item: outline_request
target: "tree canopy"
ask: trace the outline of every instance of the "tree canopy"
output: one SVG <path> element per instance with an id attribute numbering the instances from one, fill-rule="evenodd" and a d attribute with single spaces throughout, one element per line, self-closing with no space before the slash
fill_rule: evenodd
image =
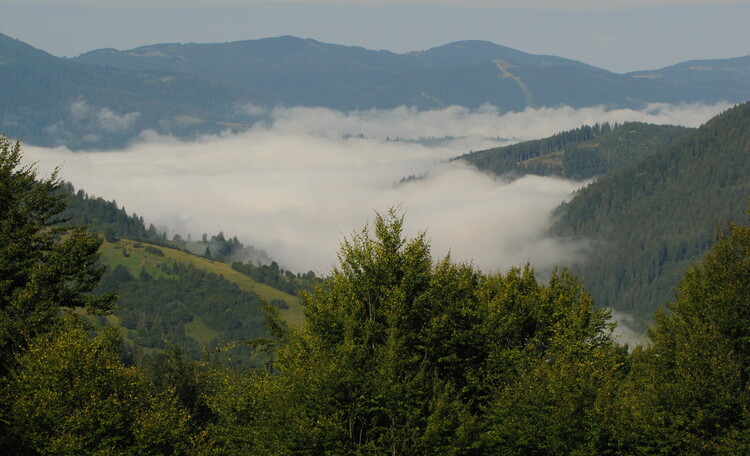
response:
<path id="1" fill-rule="evenodd" d="M 589 355 L 612 360 L 621 355 L 612 339 L 606 311 L 595 309 L 576 279 L 563 270 L 555 272 L 547 285 L 538 282 L 531 267 L 513 268 L 506 274 L 485 275 L 469 264 L 456 264 L 448 257 L 434 263 L 425 234 L 410 239 L 403 236 L 403 218 L 393 211 L 375 217 L 374 224 L 342 242 L 338 265 L 306 299 L 307 325 L 282 337 L 273 372 L 265 381 L 275 386 L 266 410 L 255 412 L 269 421 L 269 432 L 258 435 L 253 445 L 278 451 L 279 446 L 294 454 L 322 454 L 327 450 L 340 454 L 483 454 L 491 454 L 500 442 L 507 447 L 511 433 L 504 416 L 517 414 L 504 399 L 526 389 L 528 376 L 550 365 L 567 372 Z M 582 408 L 593 405 L 598 365 L 585 373 L 593 381 L 581 391 L 566 391 L 551 400 L 557 405 L 574 398 Z M 591 431 L 586 417 L 569 413 L 559 435 L 575 427 Z M 537 381 L 551 387 L 554 377 L 539 371 Z M 270 422 L 287 422 L 289 426 L 271 427 Z"/>

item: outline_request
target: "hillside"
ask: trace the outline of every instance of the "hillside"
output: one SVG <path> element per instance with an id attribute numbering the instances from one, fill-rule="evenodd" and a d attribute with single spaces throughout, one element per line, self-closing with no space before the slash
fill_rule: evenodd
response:
<path id="1" fill-rule="evenodd" d="M 285 36 L 276 38 L 212 44 L 157 44 L 124 51 L 109 49 L 91 51 L 73 59 L 78 62 L 130 70 L 165 70 L 196 75 L 211 80 L 257 91 L 271 102 L 292 105 L 323 106 L 339 109 L 393 108 L 404 104 L 426 109 L 457 105 L 475 108 L 489 102 L 504 111 L 522 110 L 528 107 L 567 105 L 575 107 L 598 105 L 637 107 L 649 101 L 678 101 L 678 97 L 667 87 L 646 79 L 619 75 L 579 62 L 559 57 L 534 55 L 484 41 L 460 41 L 423 51 L 401 54 L 323 43 L 313 40 Z"/>
<path id="2" fill-rule="evenodd" d="M 641 108 L 652 102 L 742 102 L 750 97 L 750 87 L 745 58 L 729 59 L 720 64 L 679 65 L 651 73 L 616 74 L 584 63 L 555 56 L 535 55 L 484 41 L 460 41 L 422 51 L 401 54 L 327 43 L 288 36 L 223 43 L 187 43 L 155 44 L 129 50 L 104 49 L 91 51 L 73 59 L 61 59 L 0 33 L 0 131 L 11 137 L 23 137 L 28 144 L 47 146 L 64 145 L 72 149 L 121 148 L 147 130 L 186 138 L 229 130 L 241 130 L 264 117 L 245 106 L 319 106 L 342 110 L 388 109 L 406 105 L 425 110 L 457 105 L 474 109 L 490 103 L 503 112 L 564 105 L 574 107 Z"/>
<path id="3" fill-rule="evenodd" d="M 141 269 L 153 277 L 160 278 L 170 275 L 159 268 L 164 264 L 177 264 L 218 276 L 227 281 L 238 286 L 242 290 L 256 295 L 261 299 L 269 303 L 283 301 L 285 304 L 280 304 L 281 314 L 287 322 L 293 325 L 300 325 L 303 321 L 300 298 L 260 282 L 255 281 L 250 277 L 232 268 L 230 264 L 201 257 L 175 249 L 126 239 L 121 239 L 114 243 L 104 242 L 101 249 L 102 260 L 111 270 L 120 265 L 127 268 L 129 272 L 135 276 L 139 274 Z"/>
<path id="4" fill-rule="evenodd" d="M 574 271 L 580 273 L 588 290 L 600 305 L 631 313 L 641 320 L 647 319 L 660 304 L 673 297 L 674 284 L 689 265 L 697 261 L 703 252 L 712 245 L 718 228 L 731 220 L 744 220 L 750 194 L 750 112 L 750 103 L 743 103 L 721 114 L 673 145 L 660 150 L 637 163 L 607 174 L 583 189 L 569 202 L 559 208 L 553 232 L 562 237 L 587 241 L 591 247 L 584 263 L 574 266 Z"/>
<path id="5" fill-rule="evenodd" d="M 339 107 L 344 107 L 354 94 L 368 91 L 370 87 L 388 79 L 392 75 L 415 68 L 418 63 L 386 51 L 370 51 L 362 48 L 341 46 L 287 36 L 283 37 L 225 43 L 156 44 L 125 51 L 110 49 L 92 51 L 75 58 L 76 62 L 130 70 L 155 70 L 196 75 L 206 79 L 260 93 L 267 103 L 260 100 L 255 103 Z"/>
<path id="6" fill-rule="evenodd" d="M 246 275 L 236 271 L 228 264 L 199 257 L 177 250 L 145 243 L 122 239 L 114 243 L 106 242 L 101 246 L 101 261 L 108 267 L 97 292 L 116 292 L 119 296 L 115 312 L 99 322 L 120 325 L 130 348 L 133 362 L 140 363 L 144 353 L 165 349 L 176 343 L 198 360 L 204 351 L 222 347 L 233 347 L 221 355 L 227 362 L 254 363 L 251 348 L 244 342 L 267 335 L 265 314 L 262 305 L 269 303 L 278 309 L 282 318 L 293 326 L 300 326 L 304 318 L 300 298 L 255 281 Z"/>
<path id="7" fill-rule="evenodd" d="M 727 100 L 738 101 L 750 100 L 750 56 L 725 59 L 697 60 L 684 62 L 657 70 L 628 73 L 629 76 L 647 79 L 673 87 L 681 92 L 685 96 L 698 96 L 708 103 Z"/>
<path id="8" fill-rule="evenodd" d="M 195 241 L 176 235 L 170 240 L 151 225 L 147 228 L 142 218 L 128 213 L 114 202 L 91 196 L 67 183 L 61 189 L 68 203 L 62 216 L 74 224 L 87 227 L 89 231 L 103 235 L 105 240 L 100 249 L 102 263 L 107 268 L 97 292 L 116 292 L 119 296 L 114 314 L 98 318 L 98 323 L 121 326 L 133 363 L 140 363 L 144 355 L 177 344 L 194 358 L 201 358 L 204 351 L 227 346 L 234 347 L 218 355 L 227 362 L 257 364 L 260 360 L 252 356 L 252 350 L 244 341 L 267 336 L 264 305 L 269 304 L 277 309 L 281 318 L 294 328 L 302 325 L 304 318 L 299 292 L 310 288 L 316 279 L 313 273 L 295 275 L 278 267 L 263 251 L 242 244 L 236 237 L 228 238 L 222 233 Z"/>
<path id="9" fill-rule="evenodd" d="M 472 164 L 478 168 L 499 175 L 517 176 L 525 174 L 552 175 L 579 180 L 583 180 L 602 175 L 628 164 L 637 162 L 657 150 L 673 143 L 687 135 L 692 130 L 684 127 L 628 122 L 624 124 L 584 126 L 545 138 L 469 153 L 456 158 Z"/>
<path id="10" fill-rule="evenodd" d="M 430 49 L 402 54 L 324 43 L 315 40 L 285 36 L 225 43 L 184 43 L 156 44 L 129 50 L 104 49 L 91 51 L 75 58 L 77 62 L 133 70 L 155 70 L 185 73 L 254 91 L 273 104 L 323 106 L 338 109 L 390 108 L 406 105 L 427 109 L 458 105 L 475 108 L 489 102 L 504 111 L 516 111 L 531 107 L 568 105 L 574 107 L 601 105 L 612 107 L 641 107 L 648 102 L 741 102 L 750 98 L 750 81 L 747 57 L 686 63 L 659 70 L 620 75 L 580 62 L 556 56 L 535 55 L 485 41 L 469 40 L 450 43 Z"/>
<path id="11" fill-rule="evenodd" d="M 65 145 L 74 149 L 123 147 L 145 130 L 152 130 L 160 133 L 187 136 L 242 127 L 243 119 L 236 117 L 236 106 L 249 96 L 247 92 L 183 73 L 168 73 L 157 71 L 129 71 L 106 67 L 86 65 L 53 56 L 0 33 L 0 132 L 11 137 L 23 137 L 26 143 L 44 146 Z"/>
<path id="12" fill-rule="evenodd" d="M 701 261 L 679 280 L 679 295 L 655 319 L 647 344 L 631 347 L 618 343 L 607 310 L 597 308 L 577 277 L 562 268 L 541 282 L 530 265 L 487 274 L 468 262 L 456 263 L 448 256 L 436 261 L 424 231 L 411 238 L 404 236 L 404 215 L 393 208 L 340 245 L 339 263 L 306 300 L 306 324 L 294 331 L 281 324 L 268 325 L 268 338 L 258 341 L 261 356 L 252 359 L 225 346 L 259 333 L 259 297 L 211 272 L 209 263 L 179 264 L 181 253 L 153 245 L 123 240 L 104 244 L 104 259 L 116 264 L 102 281 L 97 259 L 102 239 L 86 230 L 60 225 L 66 189 L 57 177 L 38 179 L 34 167 L 21 165 L 20 145 L 0 136 L 0 344 L 0 454 L 212 455 L 397 454 L 405 456 L 454 454 L 503 455 L 744 455 L 750 448 L 749 345 L 750 311 L 750 225 L 730 224 Z M 703 191 L 746 185 L 750 107 L 745 104 L 718 117 L 679 143 L 598 181 L 620 184 L 607 200 L 600 197 L 592 212 L 606 207 L 616 212 L 691 178 L 707 177 L 692 193 L 677 185 L 683 200 L 668 200 L 678 210 L 668 215 L 672 219 L 696 204 Z M 144 298 L 115 309 L 112 294 L 96 294 L 97 283 L 104 289 L 138 291 Z M 199 360 L 189 358 L 200 343 L 208 347 Z M 120 322 L 126 331 L 106 325 Z M 110 224 L 107 238 L 120 224 Z M 110 204 L 90 207 L 114 209 Z"/>

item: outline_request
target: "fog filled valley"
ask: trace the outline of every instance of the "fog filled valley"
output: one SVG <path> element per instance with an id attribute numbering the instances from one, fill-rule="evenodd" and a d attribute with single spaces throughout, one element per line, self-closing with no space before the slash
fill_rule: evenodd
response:
<path id="1" fill-rule="evenodd" d="M 486 271 L 502 270 L 529 262 L 542 271 L 567 263 L 581 253 L 581 245 L 565 245 L 545 237 L 553 209 L 580 187 L 582 182 L 530 175 L 514 180 L 481 172 L 463 163 L 447 161 L 467 152 L 549 136 L 564 130 L 597 123 L 635 121 L 696 127 L 729 105 L 661 105 L 642 110 L 590 108 L 529 109 L 519 113 L 501 114 L 492 106 L 476 111 L 455 107 L 432 111 L 405 109 L 345 113 L 323 108 L 279 108 L 268 113 L 268 120 L 244 133 L 230 133 L 186 141 L 145 132 L 126 150 L 73 152 L 63 148 L 25 147 L 26 161 L 36 163 L 41 173 L 49 173 L 59 165 L 61 177 L 92 195 L 112 200 L 168 233 L 194 237 L 222 232 L 267 251 L 270 257 L 289 270 L 326 274 L 335 262 L 339 242 L 387 207 L 399 207 L 406 213 L 408 233 L 427 232 L 436 255 L 451 254 L 455 260 L 470 261 Z M 421 179 L 401 182 L 411 175 Z"/>
<path id="2" fill-rule="evenodd" d="M 416 455 L 720 456 L 750 453 L 750 56 L 694 60 L 622 74 L 563 57 L 528 53 L 483 40 L 465 40 L 400 54 L 289 36 L 214 43 L 170 42 L 120 50 L 109 47 L 60 58 L 0 32 L 0 455 Z M 152 10 L 137 2 L 129 6 L 96 5 L 96 12 L 128 11 L 123 20 Z M 474 4 L 441 8 L 439 14 L 509 10 Z M 571 10 L 514 10 L 512 17 L 581 12 L 579 4 Z M 316 10 L 293 2 L 283 8 L 264 3 L 261 9 L 287 13 Z M 435 7 L 378 6 L 379 15 L 394 9 L 408 15 Z M 153 4 L 183 20 L 195 11 Z M 216 6 L 241 16 L 259 6 Z M 611 19 L 625 7 L 605 8 L 594 16 Z M 714 12 L 715 5 L 701 5 L 681 13 Z M 627 6 L 626 17 L 653 8 Z M 596 34 L 601 47 L 615 42 Z M 741 5 L 720 11 L 747 11 Z"/>

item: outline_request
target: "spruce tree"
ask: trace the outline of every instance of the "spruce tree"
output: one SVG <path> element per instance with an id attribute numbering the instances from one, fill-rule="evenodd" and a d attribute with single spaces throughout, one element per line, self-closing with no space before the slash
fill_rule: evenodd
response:
<path id="1" fill-rule="evenodd" d="M 32 339 L 53 329 L 58 322 L 61 308 L 86 308 L 97 313 L 109 309 L 114 298 L 110 295 L 99 297 L 88 294 L 98 283 L 104 270 L 96 264 L 101 239 L 89 233 L 85 229 L 66 225 L 60 216 L 66 205 L 63 183 L 58 177 L 57 171 L 47 178 L 39 179 L 34 165 L 22 165 L 21 144 L 0 136 L 0 376 L 4 376 L 12 367 L 15 357 L 26 348 Z"/>

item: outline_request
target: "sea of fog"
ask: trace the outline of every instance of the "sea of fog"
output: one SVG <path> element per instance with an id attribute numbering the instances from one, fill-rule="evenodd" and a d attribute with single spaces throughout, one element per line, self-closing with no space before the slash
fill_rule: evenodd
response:
<path id="1" fill-rule="evenodd" d="M 502 114 L 490 106 L 477 110 L 454 107 L 426 112 L 405 108 L 344 113 L 324 108 L 278 108 L 269 110 L 247 105 L 248 110 L 267 119 L 246 132 L 205 137 L 187 142 L 146 132 L 126 150 L 73 152 L 65 148 L 23 147 L 26 161 L 34 162 L 43 176 L 59 166 L 61 177 L 92 195 L 114 201 L 171 234 L 193 235 L 225 233 L 264 250 L 284 268 L 297 272 L 327 273 L 337 260 L 337 250 L 342 239 L 361 229 L 377 213 L 397 205 L 404 214 L 407 233 L 427 232 L 435 258 L 450 254 L 454 260 L 469 261 L 489 272 L 528 262 L 541 270 L 571 261 L 582 252 L 579 245 L 566 245 L 545 237 L 553 209 L 583 184 L 574 181 L 530 176 L 512 182 L 486 175 L 466 165 L 447 160 L 467 152 L 550 135 L 585 124 L 632 121 L 697 126 L 730 106 L 655 104 L 642 111 L 595 108 L 529 109 L 523 112 Z M 401 183 L 402 178 L 413 175 L 425 177 Z M 442 141 L 423 141 L 419 138 L 447 138 Z"/>

